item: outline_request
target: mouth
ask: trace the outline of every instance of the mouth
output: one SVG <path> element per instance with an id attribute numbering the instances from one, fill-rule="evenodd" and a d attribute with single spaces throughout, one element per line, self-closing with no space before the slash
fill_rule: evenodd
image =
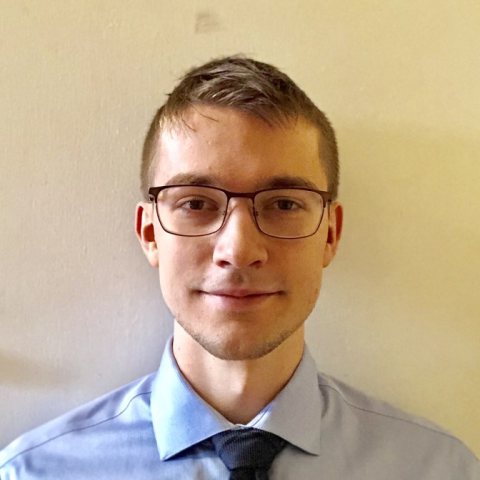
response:
<path id="1" fill-rule="evenodd" d="M 236 294 L 230 294 L 214 292 L 205 292 L 201 291 L 202 296 L 204 296 L 207 301 L 212 303 L 215 308 L 226 309 L 242 309 L 256 307 L 260 306 L 281 292 L 255 293 L 251 293 L 242 295 Z"/>

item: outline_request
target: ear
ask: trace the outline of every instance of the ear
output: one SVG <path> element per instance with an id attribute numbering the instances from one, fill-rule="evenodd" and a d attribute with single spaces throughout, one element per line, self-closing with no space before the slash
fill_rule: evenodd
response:
<path id="1" fill-rule="evenodd" d="M 324 254 L 323 267 L 326 268 L 332 261 L 337 251 L 342 231 L 343 223 L 343 208 L 341 204 L 337 202 L 333 202 L 329 207 L 328 212 L 328 231 Z"/>
<path id="2" fill-rule="evenodd" d="M 154 222 L 155 208 L 153 204 L 145 202 L 139 202 L 136 207 L 135 230 L 138 240 L 147 259 L 151 265 L 157 268 L 159 264 L 158 259 L 158 253 L 157 244 L 155 238 Z"/>

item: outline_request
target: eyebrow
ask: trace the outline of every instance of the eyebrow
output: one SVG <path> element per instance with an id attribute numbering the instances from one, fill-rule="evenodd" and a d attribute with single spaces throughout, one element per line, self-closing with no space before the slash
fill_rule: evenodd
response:
<path id="1" fill-rule="evenodd" d="M 255 184 L 255 190 L 274 188 L 296 187 L 301 188 L 308 188 L 316 190 L 319 190 L 318 186 L 313 182 L 303 177 L 297 176 L 284 175 L 282 176 L 276 176 L 261 180 Z M 166 182 L 165 185 L 186 185 L 209 186 L 217 186 L 221 185 L 220 179 L 214 175 L 210 175 L 191 173 L 181 173 L 175 175 Z"/>

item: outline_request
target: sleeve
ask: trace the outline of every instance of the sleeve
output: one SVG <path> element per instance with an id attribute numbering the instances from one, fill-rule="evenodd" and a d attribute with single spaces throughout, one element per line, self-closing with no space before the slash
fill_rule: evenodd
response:
<path id="1" fill-rule="evenodd" d="M 462 480 L 480 480 L 480 463 L 478 459 L 472 451 L 462 443 L 461 446 L 460 452 L 458 453 L 457 462 L 455 466 L 453 474 L 455 479 Z"/>

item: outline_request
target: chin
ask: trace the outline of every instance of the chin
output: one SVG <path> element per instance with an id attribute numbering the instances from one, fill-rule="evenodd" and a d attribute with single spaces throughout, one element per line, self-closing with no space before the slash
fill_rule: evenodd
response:
<path id="1" fill-rule="evenodd" d="M 200 331 L 187 324 L 185 324 L 177 317 L 178 322 L 191 338 L 201 347 L 211 355 L 219 359 L 229 361 L 237 361 L 254 360 L 262 358 L 272 352 L 287 340 L 290 336 L 296 332 L 301 325 L 296 326 L 288 330 L 275 332 L 272 334 L 261 334 L 250 331 L 246 332 L 230 331 L 231 332 L 221 331 L 209 332 L 204 329 Z"/>
<path id="2" fill-rule="evenodd" d="M 209 339 L 201 338 L 194 338 L 200 346 L 213 356 L 219 359 L 229 361 L 236 361 L 255 360 L 263 357 L 267 355 L 277 348 L 284 341 L 280 339 L 271 342 L 250 344 L 244 345 L 237 341 L 235 342 L 221 342 L 209 341 Z"/>

